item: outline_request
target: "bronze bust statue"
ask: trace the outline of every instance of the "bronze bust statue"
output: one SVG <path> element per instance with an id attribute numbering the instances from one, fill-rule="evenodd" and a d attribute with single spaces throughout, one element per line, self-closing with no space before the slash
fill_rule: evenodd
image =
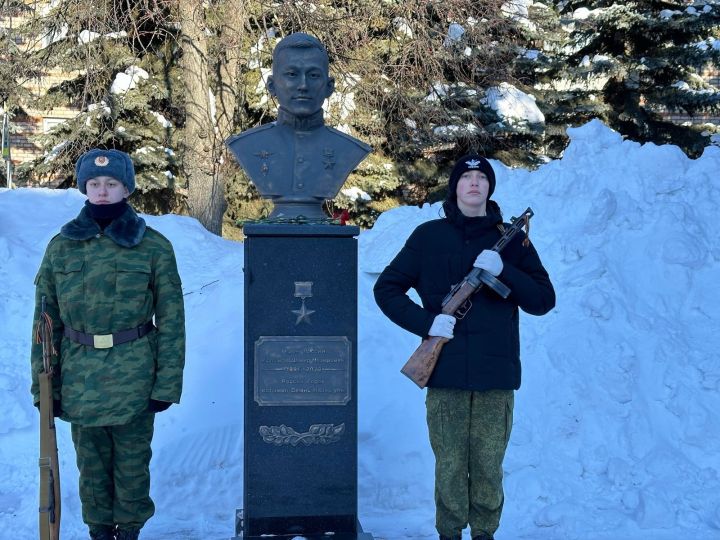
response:
<path id="1" fill-rule="evenodd" d="M 329 59 L 326 49 L 319 40 L 305 33 L 294 33 L 281 40 L 273 51 L 272 73 L 267 82 L 267 88 L 280 104 L 277 121 L 242 132 L 227 139 L 227 145 L 262 196 L 273 200 L 275 207 L 270 217 L 320 219 L 325 217 L 320 206 L 324 200 L 336 196 L 347 177 L 372 149 L 366 144 L 333 128 L 324 125 L 322 103 L 334 92 L 335 82 L 329 74 Z"/>

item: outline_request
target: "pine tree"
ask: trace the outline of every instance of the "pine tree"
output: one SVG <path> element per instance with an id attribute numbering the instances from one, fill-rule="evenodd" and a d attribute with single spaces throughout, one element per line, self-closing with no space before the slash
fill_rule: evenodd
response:
<path id="1" fill-rule="evenodd" d="M 29 10 L 25 3 L 19 0 L 0 0 L 0 15 L 4 23 L 0 31 L 0 104 L 10 111 L 20 106 L 23 100 L 29 96 L 29 92 L 24 85 L 34 74 L 32 67 L 25 56 L 21 47 L 16 40 L 17 36 L 13 23 L 26 14 Z"/>
<path id="2" fill-rule="evenodd" d="M 560 18 L 561 27 L 569 30 L 567 44 L 549 51 L 546 64 L 536 78 L 537 87 L 544 91 L 547 103 L 556 105 L 553 115 L 575 125 L 591 117 L 597 117 L 632 140 L 662 144 L 668 143 L 680 146 L 691 156 L 697 155 L 709 142 L 709 136 L 718 128 L 711 125 L 679 125 L 668 118 L 668 113 L 683 113 L 691 116 L 720 114 L 720 90 L 711 86 L 701 77 L 705 68 L 720 65 L 720 4 L 714 0 L 685 1 L 653 0 L 620 4 L 603 0 L 590 1 L 564 0 L 555 2 L 553 8 Z"/>
<path id="3" fill-rule="evenodd" d="M 16 119 L 24 114 L 22 104 L 30 95 L 27 85 L 36 73 L 32 65 L 28 62 L 23 49 L 23 39 L 15 32 L 19 22 L 30 11 L 26 3 L 21 0 L 0 0 L 0 122 L 7 122 L 7 134 L 10 139 L 15 131 L 13 123 Z M 7 186 L 7 162 L 3 161 L 0 165 L 0 185 Z M 3 142 L 8 144 L 9 152 L 11 159 L 13 155 L 11 145 L 3 138 Z"/>
<path id="4" fill-rule="evenodd" d="M 177 71 L 174 64 L 175 48 L 171 39 L 173 31 L 166 26 L 167 12 L 156 2 L 153 9 L 143 2 L 132 4 L 110 0 L 65 0 L 36 6 L 34 15 L 23 28 L 18 29 L 26 38 L 41 44 L 28 52 L 25 59 L 40 71 L 58 67 L 69 77 L 27 103 L 35 110 L 49 110 L 58 105 L 72 105 L 80 109 L 78 116 L 59 125 L 37 140 L 47 151 L 44 157 L 21 166 L 18 172 L 28 178 L 63 177 L 62 187 L 71 185 L 74 163 L 83 152 L 92 147 L 116 148 L 131 154 L 136 167 L 138 194 L 135 204 L 148 211 L 169 211 L 177 205 L 175 179 L 179 173 L 174 151 L 178 135 L 176 124 L 182 121 L 175 106 Z"/>
<path id="5" fill-rule="evenodd" d="M 565 69 L 569 31 L 562 23 L 558 11 L 550 5 L 530 1 L 525 4 L 527 8 L 518 26 L 518 53 L 513 66 L 513 78 L 516 85 L 535 98 L 538 107 L 544 115 L 545 120 L 528 160 L 536 163 L 560 156 L 568 141 L 566 131 L 568 126 L 582 123 L 597 115 L 596 102 L 590 101 L 582 102 L 576 89 L 572 88 L 576 83 L 554 78 Z M 512 158 L 507 164 L 513 164 Z"/>

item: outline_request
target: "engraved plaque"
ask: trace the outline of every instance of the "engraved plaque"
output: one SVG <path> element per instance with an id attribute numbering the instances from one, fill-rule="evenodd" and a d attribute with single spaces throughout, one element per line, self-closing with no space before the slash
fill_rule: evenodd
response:
<path id="1" fill-rule="evenodd" d="M 351 399 L 351 343 L 345 336 L 261 336 L 255 343 L 255 362 L 254 399 L 261 406 L 330 405 L 346 405 Z"/>

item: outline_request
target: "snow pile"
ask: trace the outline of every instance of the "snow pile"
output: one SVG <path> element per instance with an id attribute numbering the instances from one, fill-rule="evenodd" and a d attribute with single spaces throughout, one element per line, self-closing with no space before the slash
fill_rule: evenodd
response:
<path id="1" fill-rule="evenodd" d="M 172 128 L 172 124 L 162 113 L 155 111 L 151 111 L 151 114 L 155 117 L 157 121 L 163 128 L 167 129 Z"/>
<path id="2" fill-rule="evenodd" d="M 358 200 L 367 201 L 372 200 L 371 196 L 361 189 L 353 186 L 353 187 L 342 189 L 341 193 L 349 199 L 354 202 Z"/>
<path id="3" fill-rule="evenodd" d="M 720 438 L 719 289 L 720 245 L 716 231 L 716 210 L 720 202 L 720 148 L 710 146 L 698 160 L 690 160 L 676 147 L 629 142 L 597 121 L 569 131 L 571 142 L 563 158 L 531 172 L 494 163 L 497 174 L 496 197 L 508 218 L 530 206 L 535 211 L 530 233 L 557 288 L 558 306 L 545 317 L 522 316 L 523 388 L 517 393 L 514 428 L 506 460 L 506 503 L 498 540 L 716 539 L 720 537 Z M 185 292 L 188 338 L 186 382 L 182 403 L 157 417 L 152 474 L 157 513 L 143 532 L 145 539 L 217 539 L 232 536 L 234 508 L 242 507 L 242 447 L 243 245 L 213 237 L 189 217 L 147 217 L 149 223 L 173 241 Z M 374 280 L 417 224 L 439 216 L 440 204 L 390 210 L 359 238 L 359 518 L 365 530 L 387 540 L 434 538 L 433 463 L 425 426 L 424 393 L 398 372 L 419 341 L 383 318 L 371 297 Z M 22 190 L 0 190 L 0 384 L 0 400 L 4 421 L 0 426 L 0 538 L 35 538 L 37 511 L 37 414 L 30 401 L 28 355 L 33 296 L 33 277 L 47 242 L 84 202 L 78 191 Z M 87 538 L 80 517 L 74 456 L 67 423 L 58 423 L 63 489 L 63 539 Z"/>
<path id="4" fill-rule="evenodd" d="M 406 18 L 402 17 L 395 17 L 392 22 L 397 39 L 412 39 L 414 35 L 412 28 L 409 22 Z"/>
<path id="5" fill-rule="evenodd" d="M 533 0 L 513 0 L 503 4 L 500 9 L 502 14 L 506 17 L 515 21 L 530 31 L 535 31 L 537 28 L 536 24 L 530 20 L 529 13 L 529 8 L 534 4 Z M 539 3 L 538 7 L 546 7 Z"/>
<path id="6" fill-rule="evenodd" d="M 510 124 L 541 124 L 545 122 L 545 117 L 536 104 L 534 96 L 525 93 L 509 83 L 504 82 L 497 86 L 488 88 L 484 99 L 490 108 L 496 111 L 501 120 Z"/>
<path id="7" fill-rule="evenodd" d="M 123 95 L 129 91 L 137 87 L 141 80 L 147 80 L 149 76 L 148 72 L 137 66 L 131 66 L 121 73 L 117 73 L 115 78 L 111 86 L 110 91 L 112 94 Z"/>
<path id="8" fill-rule="evenodd" d="M 558 291 L 558 306 L 545 318 L 522 317 L 524 384 L 517 396 L 514 432 L 506 461 L 506 510 L 498 538 L 612 538 L 653 539 L 683 536 L 679 531 L 691 531 L 692 538 L 720 538 L 720 509 L 718 502 L 720 455 L 720 366 L 717 361 L 720 291 L 715 282 L 720 268 L 720 243 L 715 232 L 715 210 L 720 202 L 720 149 L 710 146 L 699 160 L 689 160 L 677 147 L 634 144 L 596 121 L 569 131 L 571 143 L 562 160 L 549 163 L 536 171 L 512 170 L 495 161 L 497 176 L 496 196 L 508 217 L 531 206 L 536 213 L 530 231 Z M 438 216 L 440 204 L 416 209 L 403 208 L 383 214 L 373 230 L 361 236 L 361 263 L 365 288 L 392 257 L 416 224 Z M 367 355 L 362 360 L 370 364 L 369 372 L 381 371 L 391 357 L 397 366 L 408 357 L 416 343 L 391 327 L 363 344 L 363 351 L 408 347 L 399 358 L 387 354 Z M 386 412 L 406 409 L 418 399 L 406 392 L 400 376 L 392 374 L 393 382 L 382 381 L 395 405 L 384 405 Z M 388 447 L 385 460 L 403 464 L 419 449 Z M 415 485 L 407 481 L 408 506 L 412 495 L 419 495 Z M 362 307 L 374 316 L 381 317 L 370 300 Z"/>

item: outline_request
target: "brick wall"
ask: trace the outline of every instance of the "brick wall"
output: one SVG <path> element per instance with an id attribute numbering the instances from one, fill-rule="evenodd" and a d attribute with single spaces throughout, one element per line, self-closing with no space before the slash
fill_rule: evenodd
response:
<path id="1" fill-rule="evenodd" d="M 716 125 L 720 125 L 720 116 L 716 115 L 710 115 L 704 114 L 691 116 L 679 111 L 666 111 L 663 115 L 664 117 L 669 119 L 676 123 L 682 124 L 688 122 L 692 124 L 698 124 L 711 123 Z M 703 71 L 702 76 L 707 82 L 719 90 L 720 90 L 720 68 L 710 66 Z"/>
<path id="2" fill-rule="evenodd" d="M 27 108 L 25 109 L 28 114 L 21 118 L 17 117 L 12 120 L 12 132 L 11 136 L 12 152 L 12 159 L 14 163 L 20 163 L 37 158 L 45 153 L 36 140 L 38 135 L 49 132 L 52 128 L 61 123 L 76 116 L 80 110 L 67 107 L 60 107 L 45 111 L 40 111 Z M 37 85 L 39 91 L 46 90 L 47 86 L 41 80 Z"/>

